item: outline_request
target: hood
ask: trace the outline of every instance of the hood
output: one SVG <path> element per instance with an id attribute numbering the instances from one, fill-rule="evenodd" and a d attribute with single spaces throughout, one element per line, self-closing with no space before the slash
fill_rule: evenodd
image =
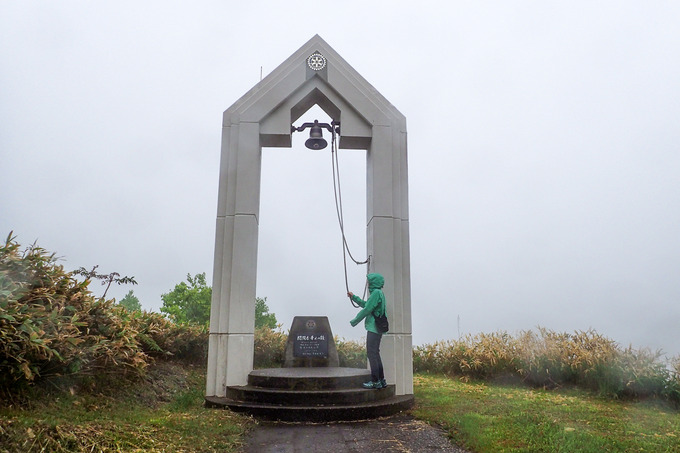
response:
<path id="1" fill-rule="evenodd" d="M 371 273 L 367 275 L 367 278 L 369 290 L 370 291 L 371 291 L 375 289 L 379 289 L 383 287 L 385 282 L 384 278 L 381 274 L 375 273 Z"/>

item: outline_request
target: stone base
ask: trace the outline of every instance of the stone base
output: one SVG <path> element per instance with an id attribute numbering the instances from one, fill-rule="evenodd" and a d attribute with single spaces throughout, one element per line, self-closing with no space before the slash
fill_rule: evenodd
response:
<path id="1" fill-rule="evenodd" d="M 331 367 L 327 368 L 284 368 L 257 370 L 250 373 L 247 386 L 232 386 L 227 388 L 227 396 L 223 398 L 211 396 L 206 397 L 206 407 L 226 407 L 237 412 L 243 412 L 265 420 L 297 421 L 319 422 L 368 419 L 391 415 L 410 409 L 415 401 L 413 395 L 396 396 L 394 384 L 379 390 L 362 388 L 362 383 L 370 380 L 370 372 L 365 369 Z"/>

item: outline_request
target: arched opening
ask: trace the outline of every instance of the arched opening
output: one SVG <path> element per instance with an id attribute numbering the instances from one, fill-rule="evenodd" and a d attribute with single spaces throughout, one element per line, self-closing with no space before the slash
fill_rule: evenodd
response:
<path id="1" fill-rule="evenodd" d="M 267 297 L 267 305 L 287 331 L 294 316 L 328 316 L 334 335 L 346 338 L 360 338 L 366 333 L 361 329 L 352 329 L 348 322 L 356 313 L 346 296 L 342 248 L 342 238 L 337 216 L 333 183 L 331 143 L 330 133 L 324 130 L 324 137 L 330 144 L 323 150 L 310 150 L 303 144 L 309 136 L 309 130 L 292 133 L 292 148 L 262 148 L 262 163 L 259 226 L 257 289 L 257 297 Z M 345 235 L 353 256 L 362 262 L 366 257 L 366 151 L 340 149 L 338 157 Z M 367 270 L 366 265 L 358 266 L 347 256 L 347 268 L 350 291 L 361 293 Z M 295 122 L 296 126 L 316 120 L 330 124 L 331 118 L 315 104 Z"/>

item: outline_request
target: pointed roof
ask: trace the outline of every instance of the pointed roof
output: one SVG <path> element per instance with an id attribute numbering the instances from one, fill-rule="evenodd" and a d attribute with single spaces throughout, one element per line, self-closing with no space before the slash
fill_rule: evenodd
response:
<path id="1" fill-rule="evenodd" d="M 223 123 L 225 127 L 242 122 L 260 123 L 260 134 L 262 146 L 291 146 L 290 125 L 314 105 L 318 105 L 335 121 L 341 121 L 340 148 L 366 148 L 372 135 L 372 128 L 376 126 L 393 126 L 405 132 L 405 117 L 317 34 L 300 48 L 224 112 Z"/>

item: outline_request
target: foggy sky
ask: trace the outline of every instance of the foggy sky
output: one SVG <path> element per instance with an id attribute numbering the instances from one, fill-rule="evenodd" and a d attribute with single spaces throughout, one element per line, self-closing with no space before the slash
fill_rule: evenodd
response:
<path id="1" fill-rule="evenodd" d="M 62 257 L 66 269 L 99 265 L 101 271 L 136 276 L 139 286 L 112 288 L 109 294 L 119 299 L 132 288 L 145 309 L 159 310 L 162 295 L 191 273 L 212 276 L 222 112 L 317 33 L 406 116 L 408 129 L 413 335 L 415 345 L 498 329 L 512 333 L 541 326 L 560 331 L 594 329 L 622 344 L 680 354 L 680 290 L 680 127 L 680 3 L 669 1 L 643 2 L 358 2 L 150 2 L 21 1 L 0 4 L 0 235 L 13 230 L 22 244 L 37 243 Z M 345 297 L 340 235 L 335 215 L 329 153 L 308 151 L 298 133 L 291 149 L 264 149 L 257 291 L 286 328 L 295 315 L 328 315 L 335 335 L 360 339 L 364 331 L 348 326 L 355 312 Z M 340 160 L 347 235 L 354 254 L 365 256 L 365 152 L 343 149 Z M 350 289 L 361 292 L 365 268 L 351 268 Z M 327 119 L 315 108 L 300 120 Z"/>

